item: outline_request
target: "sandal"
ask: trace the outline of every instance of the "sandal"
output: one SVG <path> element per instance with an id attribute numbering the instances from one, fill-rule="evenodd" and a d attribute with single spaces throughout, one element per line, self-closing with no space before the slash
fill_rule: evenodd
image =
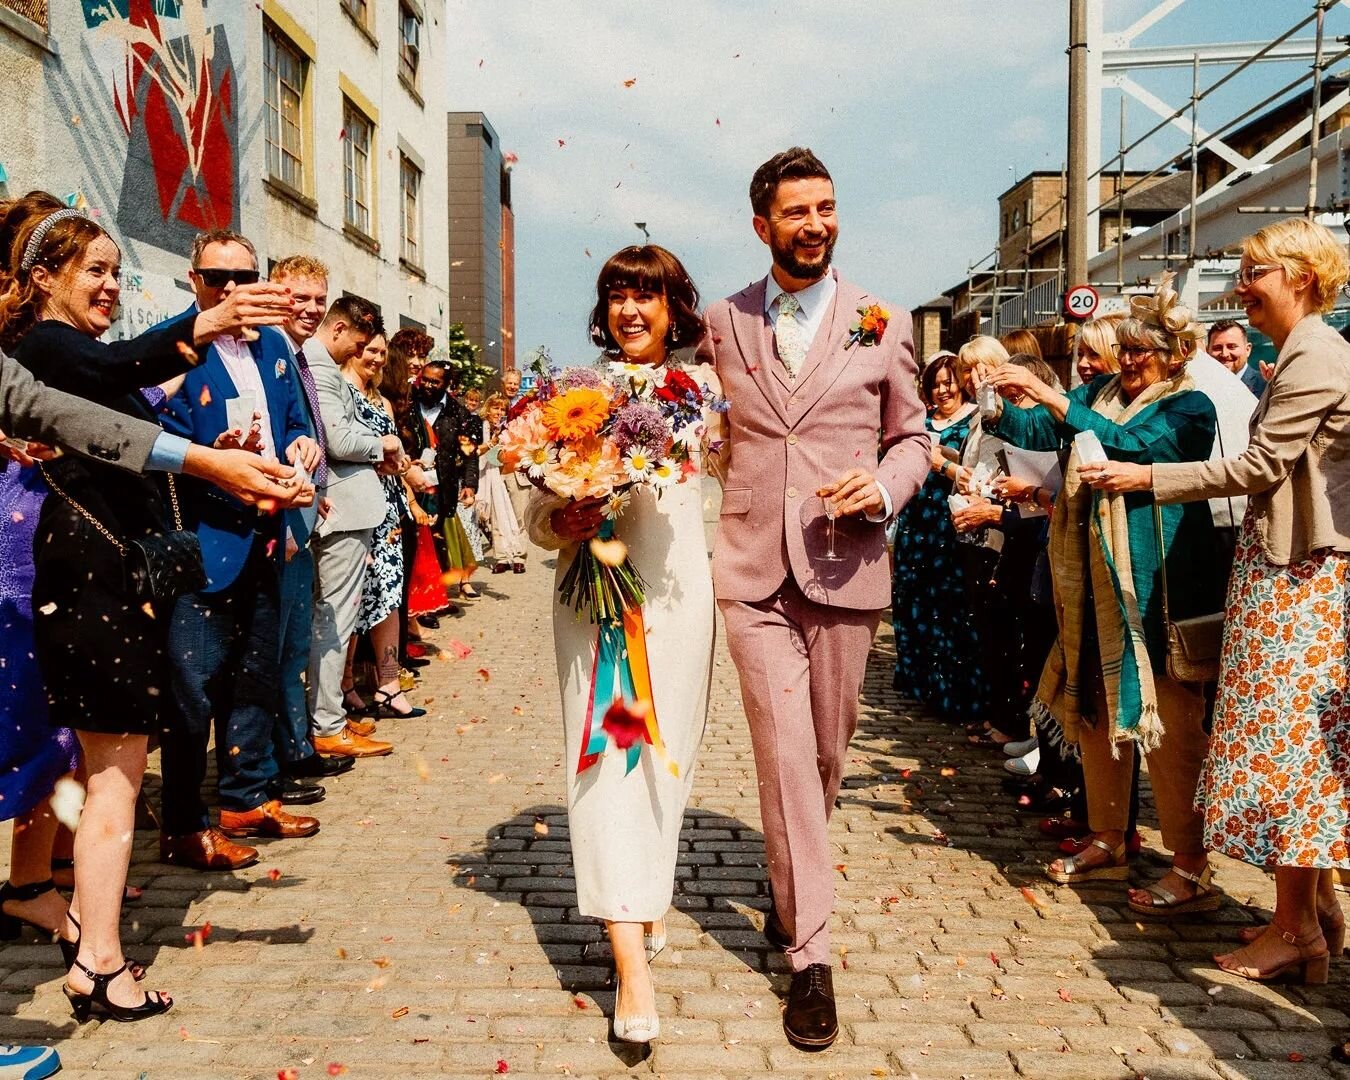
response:
<path id="1" fill-rule="evenodd" d="M 58 937 L 57 942 L 63 957 L 63 961 L 67 970 L 75 965 L 80 943 L 82 932 L 80 925 L 72 915 L 67 911 L 66 918 L 75 929 L 76 935 L 73 941 Z M 146 977 L 148 964 L 142 963 L 130 957 L 124 956 L 126 963 L 135 981 L 140 982 Z"/>
<path id="2" fill-rule="evenodd" d="M 1343 914 L 1337 922 L 1330 922 L 1324 919 L 1321 912 L 1318 912 L 1318 921 L 1328 946 L 1329 955 L 1336 958 L 1345 952 L 1346 932 L 1346 922 Z M 1265 933 L 1266 925 L 1241 928 L 1238 932 L 1238 939 L 1244 944 L 1249 944 Z"/>
<path id="3" fill-rule="evenodd" d="M 1127 861 L 1126 846 L 1123 841 L 1114 848 L 1095 836 L 1084 849 L 1095 847 L 1107 852 L 1110 858 L 1108 863 L 1096 866 L 1084 866 L 1084 853 L 1057 860 L 1063 869 L 1053 870 L 1053 863 L 1046 867 L 1046 875 L 1050 880 L 1060 884 L 1073 884 L 1094 880 L 1127 880 L 1129 875 Z"/>
<path id="4" fill-rule="evenodd" d="M 404 692 L 401 688 L 398 692 L 391 693 L 381 690 L 376 691 L 369 715 L 376 720 L 390 718 L 407 719 L 421 717 L 427 715 L 427 710 L 412 705 L 408 712 L 400 712 L 393 707 L 392 700 Z"/>
<path id="5" fill-rule="evenodd" d="M 92 981 L 93 987 L 89 994 L 76 991 L 67 983 L 63 984 L 63 991 L 70 1003 L 76 1020 L 82 1022 L 88 1019 L 95 1005 L 110 1018 L 119 1022 L 134 1022 L 167 1012 L 172 1006 L 172 999 L 159 991 L 146 991 L 141 1004 L 132 1007 L 122 1006 L 110 1001 L 107 994 L 110 983 L 130 966 L 128 961 L 110 973 L 97 973 L 76 959 L 73 965 Z"/>
<path id="6" fill-rule="evenodd" d="M 1197 876 L 1175 865 L 1170 868 L 1170 872 L 1195 885 L 1195 893 L 1190 899 L 1182 900 L 1169 890 L 1157 884 L 1145 886 L 1143 890 L 1150 898 L 1148 903 L 1137 902 L 1132 896 L 1129 901 L 1129 908 L 1137 914 L 1153 917 L 1165 917 L 1212 912 L 1221 906 L 1224 894 L 1212 885 L 1213 865 L 1207 863 L 1203 871 Z"/>
<path id="7" fill-rule="evenodd" d="M 1235 954 L 1215 957 L 1215 964 L 1223 971 L 1255 982 L 1271 982 L 1297 968 L 1303 985 L 1325 985 L 1328 980 L 1330 954 L 1320 927 L 1305 936 L 1300 936 L 1284 930 L 1272 922 L 1269 928 L 1286 943 L 1295 947 L 1298 954 L 1292 959 L 1265 971 L 1225 961 Z"/>
<path id="8" fill-rule="evenodd" d="M 50 878 L 45 881 L 16 886 L 7 881 L 0 888 L 0 940 L 13 940 L 19 936 L 23 926 L 29 926 L 43 934 L 55 936 L 58 932 L 24 918 L 3 911 L 3 904 L 10 901 L 23 903 L 29 902 L 55 890 L 54 882 Z"/>

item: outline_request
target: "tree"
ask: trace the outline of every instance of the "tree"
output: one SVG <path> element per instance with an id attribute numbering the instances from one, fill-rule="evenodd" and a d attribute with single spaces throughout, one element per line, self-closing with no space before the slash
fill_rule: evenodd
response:
<path id="1" fill-rule="evenodd" d="M 469 389 L 481 389 L 497 374 L 495 369 L 478 361 L 482 348 L 469 340 L 462 323 L 453 323 L 448 327 L 446 345 L 433 351 L 431 359 L 441 360 L 446 364 L 448 387 L 452 392 L 459 393 Z"/>

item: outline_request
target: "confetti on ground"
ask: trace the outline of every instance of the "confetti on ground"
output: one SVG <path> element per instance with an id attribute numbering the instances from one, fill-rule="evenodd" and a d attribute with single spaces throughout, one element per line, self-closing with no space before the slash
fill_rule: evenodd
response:
<path id="1" fill-rule="evenodd" d="M 275 882 L 281 878 L 282 874 L 281 870 L 277 868 L 268 869 L 267 876 L 270 881 Z"/>
<path id="2" fill-rule="evenodd" d="M 1073 999 L 1069 991 L 1065 988 L 1062 987 L 1058 989 L 1057 994 L 1060 1000 L 1066 1003 L 1072 1003 Z"/>
<path id="3" fill-rule="evenodd" d="M 533 828 L 536 835 L 543 836 L 549 835 L 549 825 L 540 817 L 536 817 Z"/>
<path id="4" fill-rule="evenodd" d="M 498 1074 L 505 1074 L 509 1072 L 509 1065 L 504 1059 L 500 1059 L 496 1062 L 495 1071 Z"/>
<path id="5" fill-rule="evenodd" d="M 340 1063 L 332 1062 L 327 1065 L 327 1072 L 330 1077 L 335 1077 L 345 1074 L 348 1070 L 346 1066 Z"/>
<path id="6" fill-rule="evenodd" d="M 277 1080 L 299 1080 L 299 1071 L 292 1067 L 286 1067 L 277 1071 Z"/>
<path id="7" fill-rule="evenodd" d="M 484 683 L 490 682 L 491 678 L 490 670 L 486 668 L 479 668 L 476 674 L 482 679 Z"/>
<path id="8" fill-rule="evenodd" d="M 391 1014 L 391 1018 L 397 1020 L 409 1015 L 410 1009 L 406 1006 L 395 1009 Z"/>
<path id="9" fill-rule="evenodd" d="M 449 643 L 449 647 L 452 653 L 459 659 L 465 659 L 473 653 L 473 648 L 456 639 L 452 639 Z"/>
<path id="10" fill-rule="evenodd" d="M 191 930 L 184 938 L 185 942 L 189 943 L 199 952 L 203 949 L 204 945 L 210 938 L 212 931 L 211 923 L 207 921 L 199 928 Z"/>

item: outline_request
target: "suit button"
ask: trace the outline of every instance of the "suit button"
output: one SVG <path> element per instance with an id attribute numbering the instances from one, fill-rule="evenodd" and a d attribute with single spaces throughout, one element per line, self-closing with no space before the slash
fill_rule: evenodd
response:
<path id="1" fill-rule="evenodd" d="M 797 497 L 797 489 L 794 487 L 789 487 L 786 492 L 788 498 L 792 499 Z"/>
<path id="2" fill-rule="evenodd" d="M 790 445 L 795 445 L 798 441 L 798 437 L 793 433 L 788 435 L 786 442 Z"/>

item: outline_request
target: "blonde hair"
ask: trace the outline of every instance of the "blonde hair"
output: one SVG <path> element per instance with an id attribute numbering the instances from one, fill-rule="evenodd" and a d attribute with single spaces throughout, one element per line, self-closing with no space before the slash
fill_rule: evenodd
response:
<path id="1" fill-rule="evenodd" d="M 275 263 L 269 276 L 272 281 L 279 281 L 289 278 L 321 279 L 326 282 L 329 275 L 328 266 L 318 259 L 303 253 L 286 257 Z"/>
<path id="2" fill-rule="evenodd" d="M 1326 227 L 1302 218 L 1288 218 L 1262 228 L 1243 241 L 1243 252 L 1254 262 L 1278 265 L 1284 269 L 1291 282 L 1301 278 L 1311 278 L 1311 293 L 1316 312 L 1324 314 L 1333 309 L 1337 295 L 1350 277 L 1350 265 L 1344 244 Z"/>
<path id="3" fill-rule="evenodd" d="M 1107 371 L 1116 372 L 1120 370 L 1115 348 L 1117 344 L 1116 323 L 1123 320 L 1123 314 L 1120 321 L 1108 317 L 1096 318 L 1083 323 L 1078 332 L 1078 345 L 1086 347 L 1104 361 Z"/>
<path id="4" fill-rule="evenodd" d="M 478 415 L 486 420 L 489 409 L 499 406 L 504 409 L 509 409 L 509 400 L 505 394 L 500 392 L 493 392 L 485 397 L 480 407 Z"/>
<path id="5" fill-rule="evenodd" d="M 1130 300 L 1130 315 L 1116 327 L 1116 337 L 1121 345 L 1143 346 L 1167 354 L 1169 376 L 1176 376 L 1205 335 L 1204 329 L 1194 318 L 1190 309 L 1180 304 L 1178 293 L 1171 287 L 1176 273 L 1168 272 L 1163 274 L 1159 285 L 1153 294 L 1133 296 Z"/>
<path id="6" fill-rule="evenodd" d="M 1008 362 L 1010 354 L 998 338 L 987 335 L 979 335 L 962 345 L 958 352 L 956 365 L 958 378 L 963 379 L 975 366 L 982 364 L 989 368 L 997 368 Z"/>
<path id="7" fill-rule="evenodd" d="M 998 340 L 1010 354 L 1024 354 L 1043 359 L 1043 352 L 1037 335 L 1028 328 L 1017 328 L 1008 331 L 999 336 Z"/>

